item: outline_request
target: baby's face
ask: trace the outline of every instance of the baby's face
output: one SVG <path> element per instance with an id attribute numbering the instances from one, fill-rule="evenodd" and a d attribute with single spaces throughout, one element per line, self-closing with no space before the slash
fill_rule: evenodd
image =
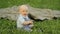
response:
<path id="1" fill-rule="evenodd" d="M 22 9 L 21 8 L 20 13 L 25 16 L 28 14 L 28 11 L 24 9 Z"/>

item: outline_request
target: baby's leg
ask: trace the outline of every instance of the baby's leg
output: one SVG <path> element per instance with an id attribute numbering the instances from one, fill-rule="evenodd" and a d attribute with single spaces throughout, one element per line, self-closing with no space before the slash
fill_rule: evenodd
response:
<path id="1" fill-rule="evenodd" d="M 29 31 L 32 29 L 28 26 L 30 25 L 26 25 L 22 27 L 25 29 L 23 30 Z"/>
<path id="2" fill-rule="evenodd" d="M 30 24 L 29 27 L 31 28 L 35 25 L 32 24 Z"/>
<path id="3" fill-rule="evenodd" d="M 28 23 L 30 24 L 24 25 L 24 29 L 28 31 L 31 31 L 32 26 L 33 28 L 33 23 Z"/>

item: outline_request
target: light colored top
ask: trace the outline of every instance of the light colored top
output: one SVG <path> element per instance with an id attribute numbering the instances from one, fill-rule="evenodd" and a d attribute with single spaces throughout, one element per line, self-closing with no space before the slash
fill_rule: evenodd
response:
<path id="1" fill-rule="evenodd" d="M 28 20 L 30 20 L 27 15 L 26 17 L 24 16 L 21 15 L 21 13 L 18 17 L 17 22 L 17 28 L 22 28 L 24 26 L 22 24 L 26 21 L 25 18 Z"/>

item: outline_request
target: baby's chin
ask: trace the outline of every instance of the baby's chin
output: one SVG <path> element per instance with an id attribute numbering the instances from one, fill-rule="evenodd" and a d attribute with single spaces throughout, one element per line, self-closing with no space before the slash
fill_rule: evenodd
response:
<path id="1" fill-rule="evenodd" d="M 26 16 L 29 14 L 24 14 Z"/>

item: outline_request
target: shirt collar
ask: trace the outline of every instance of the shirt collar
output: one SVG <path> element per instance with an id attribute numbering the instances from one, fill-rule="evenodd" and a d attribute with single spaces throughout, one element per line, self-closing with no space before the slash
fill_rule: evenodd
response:
<path id="1" fill-rule="evenodd" d="M 19 15 L 25 18 L 29 17 L 28 16 L 24 16 L 21 14 Z"/>

